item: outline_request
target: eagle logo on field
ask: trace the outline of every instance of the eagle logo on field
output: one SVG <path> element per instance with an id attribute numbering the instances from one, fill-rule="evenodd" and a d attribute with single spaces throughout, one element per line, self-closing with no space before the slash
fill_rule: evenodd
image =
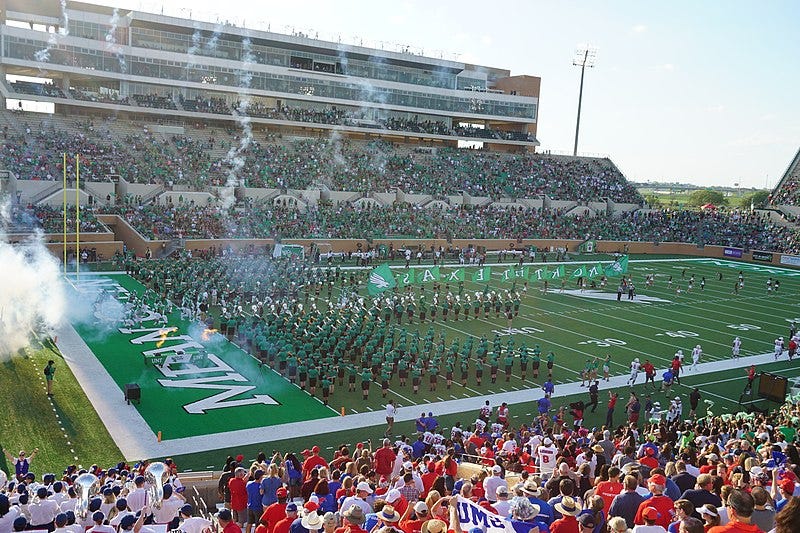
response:
<path id="1" fill-rule="evenodd" d="M 389 283 L 383 277 L 378 274 L 373 272 L 369 277 L 369 282 L 374 285 L 378 288 L 383 289 L 389 287 Z"/>

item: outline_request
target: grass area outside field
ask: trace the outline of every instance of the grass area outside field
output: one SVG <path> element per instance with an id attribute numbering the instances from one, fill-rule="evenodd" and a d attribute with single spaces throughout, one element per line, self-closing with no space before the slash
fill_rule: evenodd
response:
<path id="1" fill-rule="evenodd" d="M 31 470 L 36 473 L 53 472 L 59 475 L 67 465 L 75 464 L 87 467 L 94 463 L 106 465 L 116 464 L 121 458 L 121 453 L 57 349 L 49 341 L 43 346 L 37 341 L 8 360 L 1 362 L 0 381 L 0 403 L 3 407 L 3 414 L 0 418 L 0 445 L 15 457 L 22 448 L 30 454 L 37 446 L 40 450 L 31 463 Z M 56 362 L 52 402 L 46 395 L 43 370 L 50 358 Z M 4 455 L 0 460 L 0 469 L 13 473 L 13 466 Z"/>

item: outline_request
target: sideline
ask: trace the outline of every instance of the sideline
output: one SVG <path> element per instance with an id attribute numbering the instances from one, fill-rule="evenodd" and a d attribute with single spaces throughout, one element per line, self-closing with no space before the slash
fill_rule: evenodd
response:
<path id="1" fill-rule="evenodd" d="M 308 436 L 311 427 L 316 434 L 359 429 L 369 426 L 385 425 L 385 413 L 381 410 L 330 418 L 239 430 L 168 440 L 159 443 L 156 436 L 135 408 L 126 404 L 122 392 L 70 323 L 58 328 L 58 348 L 126 460 L 150 459 L 220 449 L 232 445 L 246 445 Z M 533 388 L 424 404 L 426 410 L 433 410 L 438 415 L 477 411 L 488 398 L 494 405 L 505 401 L 510 405 L 533 401 L 541 395 L 538 388 Z M 731 369 L 731 359 L 698 364 L 698 371 L 690 374 L 696 376 Z M 773 352 L 744 357 L 735 361 L 736 366 L 756 365 L 774 362 Z M 577 382 L 556 385 L 555 398 L 583 393 L 588 390 Z M 417 405 L 401 405 L 395 418 L 395 422 L 414 421 L 418 415 Z M 603 390 L 625 387 L 630 376 L 624 374 L 611 377 L 609 382 L 604 382 Z M 639 380 L 644 381 L 644 374 L 640 373 Z"/>

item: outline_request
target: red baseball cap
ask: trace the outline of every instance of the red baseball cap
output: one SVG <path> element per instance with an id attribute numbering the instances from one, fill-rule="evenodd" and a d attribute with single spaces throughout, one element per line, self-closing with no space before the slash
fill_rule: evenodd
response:
<path id="1" fill-rule="evenodd" d="M 652 520 L 657 520 L 660 515 L 657 509 L 653 507 L 647 507 L 643 510 L 642 515 L 645 519 Z"/>
<path id="2" fill-rule="evenodd" d="M 311 450 L 313 454 L 314 453 L 319 453 L 320 449 L 319 446 L 315 445 L 316 446 L 313 446 Z"/>
<path id="3" fill-rule="evenodd" d="M 785 492 L 791 494 L 795 491 L 795 486 L 794 482 L 790 479 L 782 479 L 778 484 L 781 489 Z"/>
<path id="4" fill-rule="evenodd" d="M 305 456 L 312 454 L 311 453 L 308 449 L 305 449 L 300 453 Z"/>
<path id="5" fill-rule="evenodd" d="M 651 476 L 648 481 L 649 483 L 653 483 L 657 485 L 665 486 L 666 484 L 666 478 L 665 476 L 660 474 L 656 474 L 656 475 Z"/>
<path id="6" fill-rule="evenodd" d="M 285 487 L 281 487 L 276 490 L 276 496 L 279 497 L 286 497 L 288 494 L 288 492 L 286 488 Z"/>
<path id="7" fill-rule="evenodd" d="M 310 502 L 305 503 L 304 508 L 306 511 L 311 512 L 317 511 L 319 509 L 319 505 L 312 501 L 308 501 Z"/>

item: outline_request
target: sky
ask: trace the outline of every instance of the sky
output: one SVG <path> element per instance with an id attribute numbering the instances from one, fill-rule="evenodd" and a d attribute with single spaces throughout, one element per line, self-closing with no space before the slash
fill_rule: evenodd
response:
<path id="1" fill-rule="evenodd" d="M 797 40 L 800 3 L 794 0 L 767 0 L 763 2 L 675 0 L 667 2 L 539 0 L 492 2 L 465 0 L 396 0 L 278 1 L 227 0 L 224 4 L 209 0 L 93 0 L 97 3 L 211 21 L 227 21 L 248 27 L 288 33 L 294 30 L 353 43 L 366 42 L 406 45 L 432 55 L 501 68 L 542 78 L 537 135 L 543 149 L 571 153 L 574 141 L 580 69 L 571 65 L 576 46 L 585 43 L 598 47 L 597 65 L 586 72 L 578 152 L 609 155 L 629 180 L 763 188 L 775 186 L 800 146 L 800 67 L 800 45 Z"/>

